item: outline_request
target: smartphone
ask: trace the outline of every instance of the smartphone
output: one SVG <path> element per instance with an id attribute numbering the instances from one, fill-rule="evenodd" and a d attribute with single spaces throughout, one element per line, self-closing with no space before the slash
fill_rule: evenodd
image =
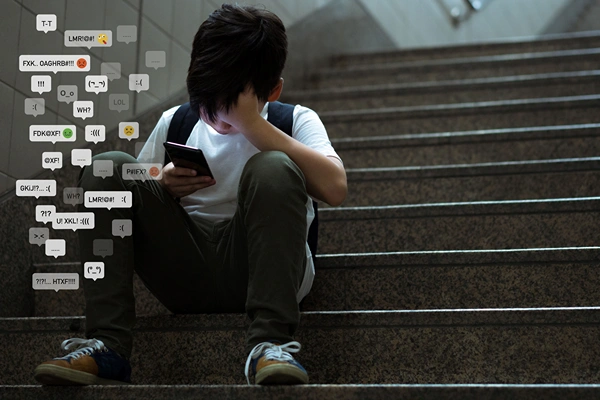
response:
<path id="1" fill-rule="evenodd" d="M 214 177 L 210 169 L 205 157 L 200 149 L 171 142 L 164 142 L 163 145 L 169 157 L 175 166 L 193 169 L 197 171 L 198 176 L 209 176 L 214 179 Z"/>

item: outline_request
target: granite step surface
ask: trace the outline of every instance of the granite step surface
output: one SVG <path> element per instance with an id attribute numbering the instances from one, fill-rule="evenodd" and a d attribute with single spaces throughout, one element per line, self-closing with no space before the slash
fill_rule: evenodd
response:
<path id="1" fill-rule="evenodd" d="M 302 311 L 380 310 L 446 308 L 547 307 L 581 306 L 600 303 L 600 278 L 597 273 L 600 255 L 600 247 L 577 247 L 571 248 L 510 249 L 471 251 L 428 251 L 330 255 L 324 254 L 317 257 L 315 280 L 311 291 L 302 304 Z M 35 316 L 84 316 L 85 299 L 81 288 L 77 290 L 66 290 L 58 292 L 42 290 L 35 291 Z M 171 314 L 146 288 L 138 277 L 134 274 L 134 293 L 136 301 L 136 315 L 141 316 L 167 315 Z M 80 283 L 82 278 L 79 263 L 59 264 L 36 265 L 35 272 L 57 272 L 80 273 Z"/>
<path id="2" fill-rule="evenodd" d="M 558 158 L 594 157 L 600 155 L 600 124 L 545 126 L 446 132 L 442 131 L 417 134 L 405 134 L 385 136 L 369 136 L 331 139 L 332 144 L 342 159 L 346 168 L 373 168 L 441 164 L 462 164 L 513 161 L 519 161 Z"/>
<path id="3" fill-rule="evenodd" d="M 600 48 L 596 48 L 577 50 L 566 50 L 531 53 L 465 57 L 460 57 L 435 60 L 410 61 L 393 63 L 369 64 L 334 68 L 330 67 L 316 70 L 311 77 L 314 89 L 333 88 L 344 86 L 351 86 L 429 81 L 436 80 L 440 81 L 447 80 L 465 79 L 564 72 L 573 71 L 593 70 L 598 68 L 600 57 Z"/>
<path id="4" fill-rule="evenodd" d="M 311 383 L 315 384 L 464 383 L 507 383 L 520 384 L 543 383 L 595 383 L 600 377 L 600 348 L 596 345 L 600 331 L 600 307 L 566 307 L 562 308 L 454 309 L 304 312 L 295 339 L 304 346 L 296 357 L 308 371 Z M 131 360 L 133 369 L 132 380 L 135 384 L 242 384 L 246 383 L 243 371 L 247 355 L 243 350 L 249 319 L 243 314 L 214 314 L 147 317 L 139 318 L 134 329 L 134 348 Z M 48 318 L 0 318 L 0 344 L 6 349 L 1 378 L 2 384 L 35 384 L 32 373 L 36 365 L 59 354 L 59 345 L 64 338 L 83 337 L 85 322 L 84 317 Z"/>
<path id="5" fill-rule="evenodd" d="M 529 400 L 535 398 L 542 398 L 548 400 L 596 400 L 600 395 L 600 385 L 592 384 L 531 384 L 527 385 L 509 384 L 419 384 L 319 385 L 284 386 L 211 385 L 134 385 L 126 386 L 48 387 L 37 385 L 0 385 L 0 397 L 9 399 L 36 400 L 40 399 L 57 400 L 69 399 L 76 400 L 103 399 L 101 400 L 116 399 L 202 400 L 237 400 L 241 399 L 254 400 L 285 400 L 294 399 L 317 400 L 328 399 L 353 400 L 403 398 L 417 398 L 421 400 L 459 399 L 464 400 Z"/>
<path id="6" fill-rule="evenodd" d="M 313 90 L 286 92 L 282 101 L 294 104 L 301 104 L 318 112 L 337 110 L 440 104 L 534 98 L 571 96 L 600 93 L 600 70 L 594 70 L 515 76 L 465 79 L 461 80 L 394 83 L 374 85 L 341 87 Z"/>
<path id="7" fill-rule="evenodd" d="M 341 67 L 368 64 L 377 64 L 419 60 L 426 60 L 493 55 L 542 52 L 591 48 L 600 47 L 600 31 L 586 31 L 560 34 L 546 35 L 535 37 L 504 38 L 500 41 L 490 41 L 472 44 L 435 47 L 424 47 L 382 52 L 372 52 L 356 54 L 347 54 L 332 57 L 331 65 L 335 67 Z"/>
<path id="8" fill-rule="evenodd" d="M 462 202 L 488 200 L 528 199 L 537 198 L 600 196 L 600 157 L 557 159 L 445 165 L 347 169 L 348 187 L 348 195 L 343 205 L 347 207 L 448 202 Z"/>
<path id="9" fill-rule="evenodd" d="M 580 96 L 557 97 L 537 99 L 525 99 L 467 103 L 445 104 L 419 106 L 378 108 L 374 109 L 332 111 L 320 113 L 320 117 L 327 129 L 330 138 L 364 137 L 451 131 L 460 131 L 558 125 L 587 124 L 600 122 L 600 114 L 597 110 L 600 105 L 600 95 L 584 95 Z"/>
<path id="10" fill-rule="evenodd" d="M 486 249 L 568 247 L 594 246 L 599 243 L 600 233 L 597 228 L 597 222 L 600 215 L 600 197 L 564 198 L 444 203 L 392 205 L 388 206 L 325 208 L 319 211 L 319 253 L 324 254 L 386 252 L 395 251 L 452 250 L 481 250 Z"/>

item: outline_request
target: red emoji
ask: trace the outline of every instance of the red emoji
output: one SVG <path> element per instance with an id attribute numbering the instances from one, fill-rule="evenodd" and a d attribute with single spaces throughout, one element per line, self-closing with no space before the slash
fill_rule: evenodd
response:
<path id="1" fill-rule="evenodd" d="M 87 65 L 87 61 L 83 58 L 79 58 L 76 63 L 78 67 L 82 69 L 86 67 Z"/>

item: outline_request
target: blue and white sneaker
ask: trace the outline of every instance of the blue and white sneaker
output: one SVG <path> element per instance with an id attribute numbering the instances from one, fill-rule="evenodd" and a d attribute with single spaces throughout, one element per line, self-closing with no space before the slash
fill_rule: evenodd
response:
<path id="1" fill-rule="evenodd" d="M 106 347 L 102 341 L 95 339 L 70 338 L 62 342 L 61 348 L 68 351 L 75 346 L 76 350 L 63 357 L 58 357 L 42 363 L 35 369 L 34 377 L 39 383 L 50 385 L 119 385 L 131 383 L 131 367 L 129 361 L 113 350 Z"/>
<path id="2" fill-rule="evenodd" d="M 300 343 L 293 341 L 280 346 L 277 342 L 264 342 L 256 345 L 250 353 L 247 360 L 245 368 L 245 374 L 249 385 L 250 383 L 250 375 L 255 377 L 255 384 L 270 385 L 308 384 L 308 376 L 306 371 L 299 362 L 294 359 L 290 353 L 297 353 L 301 348 Z"/>

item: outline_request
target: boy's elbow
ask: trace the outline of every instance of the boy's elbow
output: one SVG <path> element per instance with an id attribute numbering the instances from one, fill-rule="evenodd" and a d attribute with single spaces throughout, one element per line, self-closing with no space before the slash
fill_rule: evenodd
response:
<path id="1" fill-rule="evenodd" d="M 330 186 L 328 193 L 328 199 L 325 201 L 331 206 L 336 207 L 341 205 L 345 201 L 347 194 L 347 181 L 345 180 L 341 181 L 334 185 Z"/>

